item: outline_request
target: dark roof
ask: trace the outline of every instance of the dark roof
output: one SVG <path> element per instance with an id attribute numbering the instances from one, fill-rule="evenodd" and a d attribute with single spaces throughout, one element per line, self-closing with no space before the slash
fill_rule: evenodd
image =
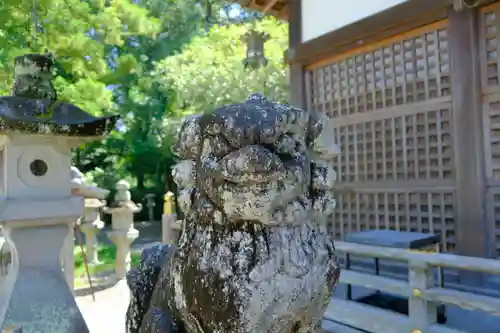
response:
<path id="1" fill-rule="evenodd" d="M 73 104 L 57 101 L 57 94 L 51 82 L 53 76 L 52 71 L 54 63 L 50 56 L 37 54 L 26 54 L 15 59 L 13 96 L 0 97 L 0 133 L 9 132 L 20 132 L 30 134 L 42 134 L 63 135 L 81 137 L 97 137 L 104 136 L 114 128 L 119 115 L 114 115 L 103 117 L 94 117 Z"/>
<path id="2" fill-rule="evenodd" d="M 114 127 L 119 116 L 115 115 L 104 117 L 95 117 L 87 113 L 75 105 L 58 101 L 32 99 L 14 96 L 8 97 L 0 97 L 0 133 L 14 131 L 35 134 L 53 134 L 82 137 L 90 137 L 103 136 L 110 132 Z"/>

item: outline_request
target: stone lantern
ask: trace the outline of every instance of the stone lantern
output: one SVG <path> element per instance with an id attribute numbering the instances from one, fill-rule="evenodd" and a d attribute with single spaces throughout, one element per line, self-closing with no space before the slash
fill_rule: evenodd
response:
<path id="1" fill-rule="evenodd" d="M 112 242 L 116 245 L 116 253 L 115 272 L 117 280 L 123 280 L 130 269 L 131 256 L 130 255 L 130 247 L 132 243 L 139 235 L 138 230 L 134 228 L 134 214 L 139 212 L 143 209 L 141 204 L 135 204 L 131 199 L 130 184 L 123 179 L 116 184 L 116 192 L 113 203 L 108 207 L 104 207 L 104 212 L 112 215 L 112 230 L 108 232 L 108 236 Z"/>
<path id="2" fill-rule="evenodd" d="M 148 209 L 148 217 L 150 222 L 153 222 L 154 220 L 154 209 L 156 206 L 155 199 L 156 195 L 153 193 L 149 193 L 145 195 L 146 201 L 146 205 Z"/>
<path id="3" fill-rule="evenodd" d="M 88 264 L 94 265 L 99 264 L 97 248 L 98 247 L 97 234 L 104 226 L 104 223 L 101 219 L 101 209 L 106 205 L 106 201 L 93 198 L 86 198 L 85 201 L 85 207 L 83 216 L 80 220 L 80 227 L 82 231 L 85 235 L 85 246 L 87 253 Z"/>
<path id="4" fill-rule="evenodd" d="M 101 219 L 101 209 L 106 205 L 106 201 L 102 199 L 107 197 L 110 191 L 93 185 L 85 184 L 84 175 L 75 167 L 71 167 L 72 175 L 73 193 L 85 197 L 85 202 L 84 213 L 82 217 L 79 221 L 80 228 L 85 235 L 85 247 L 86 247 L 88 263 L 92 265 L 99 264 L 97 249 L 98 243 L 96 235 L 104 227 L 104 223 Z"/>
<path id="5" fill-rule="evenodd" d="M 15 59 L 15 81 L 12 96 L 0 98 L 0 222 L 5 238 L 12 250 L 12 278 L 0 301 L 0 328 L 20 327 L 24 333 L 39 332 L 57 332 L 66 333 L 89 332 L 62 272 L 59 257 L 64 240 L 73 230 L 73 222 L 82 215 L 84 208 L 84 198 L 72 195 L 70 163 L 71 159 L 71 149 L 84 142 L 101 138 L 114 127 L 116 116 L 96 118 L 71 104 L 57 101 L 55 92 L 51 84 L 53 63 L 47 56 L 30 54 Z"/>

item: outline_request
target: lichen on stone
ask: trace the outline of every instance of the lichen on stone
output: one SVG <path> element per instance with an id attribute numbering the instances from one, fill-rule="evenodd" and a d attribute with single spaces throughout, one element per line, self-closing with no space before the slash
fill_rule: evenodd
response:
<path id="1" fill-rule="evenodd" d="M 171 250 L 157 278 L 137 283 L 137 278 L 144 266 L 130 276 L 132 294 L 142 290 L 151 294 L 151 302 L 142 302 L 137 313 L 132 315 L 135 325 L 128 324 L 128 332 L 249 333 L 302 333 L 318 331 L 323 313 L 330 300 L 339 275 L 339 268 L 332 238 L 326 231 L 327 219 L 336 205 L 332 190 L 336 175 L 330 162 L 339 151 L 332 138 L 330 119 L 320 114 L 268 101 L 261 95 L 255 93 L 246 102 L 222 107 L 213 112 L 185 120 L 181 129 L 176 151 L 181 160 L 174 169 L 173 176 L 179 187 L 180 201 L 185 216 L 183 231 L 177 248 Z M 153 259 L 148 266 L 157 267 Z M 147 281 L 149 288 L 140 288 Z"/>

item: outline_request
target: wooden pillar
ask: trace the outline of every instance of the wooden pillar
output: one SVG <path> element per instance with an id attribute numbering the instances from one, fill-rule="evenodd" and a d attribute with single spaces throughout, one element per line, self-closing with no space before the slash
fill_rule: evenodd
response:
<path id="1" fill-rule="evenodd" d="M 451 66 L 454 145 L 457 183 L 456 192 L 457 216 L 457 249 L 460 254 L 474 256 L 484 256 L 491 253 L 487 229 L 485 192 L 486 192 L 482 119 L 481 86 L 479 64 L 478 29 L 478 10 L 466 8 L 457 12 L 451 7 L 448 12 L 449 24 L 448 35 Z"/>
<path id="2" fill-rule="evenodd" d="M 302 65 L 294 62 L 290 66 L 290 104 L 296 107 L 302 108 L 306 108 L 304 77 L 304 69 Z M 295 46 L 301 43 L 302 39 L 301 2 L 301 0 L 289 2 L 289 53 L 293 55 Z"/>

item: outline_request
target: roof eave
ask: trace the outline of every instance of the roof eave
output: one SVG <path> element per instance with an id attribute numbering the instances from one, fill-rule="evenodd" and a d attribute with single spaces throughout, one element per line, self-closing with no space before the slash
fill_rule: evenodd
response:
<path id="1" fill-rule="evenodd" d="M 274 16 L 281 20 L 285 20 L 288 21 L 288 17 L 289 5 L 290 0 L 267 0 L 260 2 L 253 0 L 229 0 L 230 2 L 237 3 L 242 7 L 246 8 Z M 278 10 L 278 5 L 283 4 L 281 3 L 285 3 L 285 6 Z"/>

